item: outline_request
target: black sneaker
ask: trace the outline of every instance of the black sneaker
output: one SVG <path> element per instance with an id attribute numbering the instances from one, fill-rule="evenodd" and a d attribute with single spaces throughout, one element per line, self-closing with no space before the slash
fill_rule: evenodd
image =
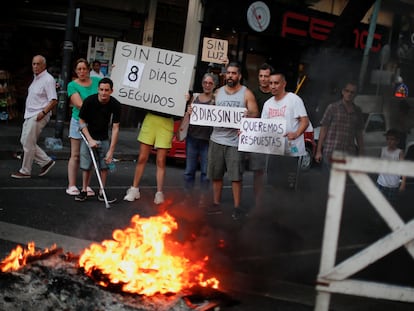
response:
<path id="1" fill-rule="evenodd" d="M 248 215 L 247 211 L 244 209 L 240 207 L 236 208 L 233 209 L 232 218 L 235 220 L 239 220 L 244 217 L 247 217 Z"/>
<path id="2" fill-rule="evenodd" d="M 106 201 L 105 200 L 103 194 L 104 193 L 99 192 L 98 195 L 98 200 L 102 202 Z M 107 200 L 109 204 L 113 203 L 118 200 L 115 198 L 109 198 L 107 195 Z"/>
<path id="3" fill-rule="evenodd" d="M 87 192 L 85 191 L 81 191 L 80 194 L 75 197 L 75 201 L 83 202 L 83 201 L 87 200 Z"/>
<path id="4" fill-rule="evenodd" d="M 217 214 L 221 214 L 222 212 L 222 211 L 219 205 L 218 204 L 214 204 L 212 205 L 207 207 L 206 213 L 209 215 Z"/>

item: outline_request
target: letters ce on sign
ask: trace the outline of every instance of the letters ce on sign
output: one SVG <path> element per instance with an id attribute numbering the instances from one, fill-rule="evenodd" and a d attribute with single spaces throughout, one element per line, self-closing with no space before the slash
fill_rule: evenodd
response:
<path id="1" fill-rule="evenodd" d="M 228 41 L 219 39 L 213 38 L 204 37 L 203 40 L 202 58 L 201 60 L 205 62 L 209 62 L 214 63 L 221 64 L 223 63 L 223 59 L 228 56 Z"/>
<path id="2" fill-rule="evenodd" d="M 112 95 L 122 103 L 132 106 L 177 116 L 183 116 L 185 111 L 185 95 L 188 91 L 195 62 L 195 56 L 178 52 L 148 47 L 119 41 L 116 47 L 114 61 L 114 68 L 112 69 L 111 78 L 114 83 L 114 91 Z"/>

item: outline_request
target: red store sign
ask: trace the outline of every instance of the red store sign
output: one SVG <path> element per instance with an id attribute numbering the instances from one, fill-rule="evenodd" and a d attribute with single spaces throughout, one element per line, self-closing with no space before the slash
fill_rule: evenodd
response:
<path id="1" fill-rule="evenodd" d="M 281 37 L 287 37 L 291 35 L 296 36 L 315 39 L 316 40 L 322 41 L 326 40 L 335 24 L 334 22 L 289 11 L 283 14 L 282 32 Z M 364 49 L 367 37 L 368 37 L 368 31 L 364 30 L 354 29 L 353 33 L 355 34 L 354 46 L 355 48 Z M 381 44 L 382 34 L 375 33 L 371 51 L 378 52 L 381 48 Z"/>

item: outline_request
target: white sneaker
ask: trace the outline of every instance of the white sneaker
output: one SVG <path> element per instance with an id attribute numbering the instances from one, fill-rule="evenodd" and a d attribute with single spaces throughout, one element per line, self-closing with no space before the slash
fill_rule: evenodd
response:
<path id="1" fill-rule="evenodd" d="M 160 204 L 164 202 L 164 197 L 163 192 L 156 192 L 154 200 L 155 205 L 156 204 Z"/>
<path id="2" fill-rule="evenodd" d="M 135 187 L 131 186 L 127 191 L 126 195 L 124 196 L 124 200 L 132 202 L 133 201 L 140 198 L 140 192 L 138 187 Z"/>

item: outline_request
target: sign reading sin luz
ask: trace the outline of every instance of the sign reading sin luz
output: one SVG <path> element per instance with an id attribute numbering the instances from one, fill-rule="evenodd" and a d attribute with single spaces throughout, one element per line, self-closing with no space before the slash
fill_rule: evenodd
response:
<path id="1" fill-rule="evenodd" d="M 227 58 L 228 48 L 228 41 L 214 38 L 210 38 L 206 37 L 203 40 L 202 58 L 201 60 L 205 62 L 210 62 L 215 63 L 222 64 L 224 59 Z"/>

